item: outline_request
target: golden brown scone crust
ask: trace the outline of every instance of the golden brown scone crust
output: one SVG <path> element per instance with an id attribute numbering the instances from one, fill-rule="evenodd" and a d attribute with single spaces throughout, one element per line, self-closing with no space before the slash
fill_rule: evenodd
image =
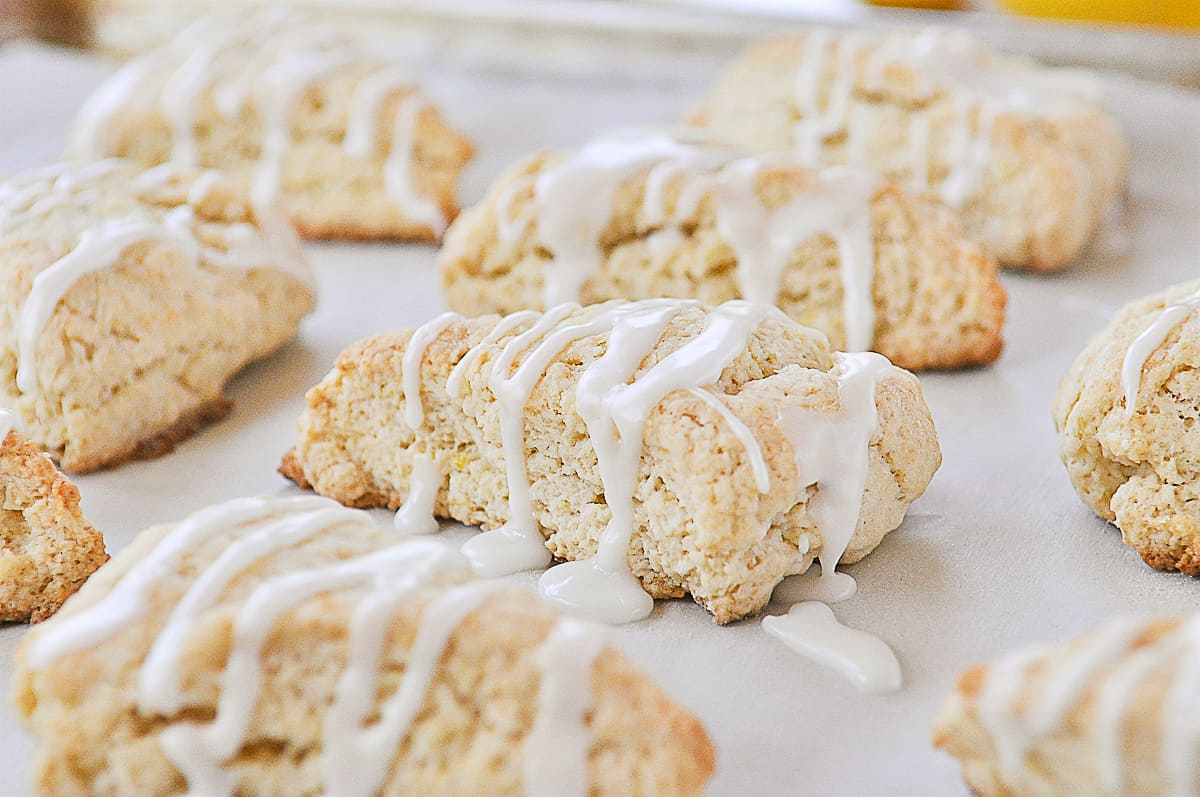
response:
<path id="1" fill-rule="evenodd" d="M 1036 735 L 1016 771 L 1001 764 L 996 742 L 980 715 L 980 695 L 995 665 L 973 667 L 962 673 L 934 723 L 933 744 L 958 759 L 967 785 L 980 797 L 1108 797 L 1097 765 L 1104 753 L 1096 748 L 1097 722 L 1096 701 L 1099 690 L 1109 685 L 1116 670 L 1138 654 L 1157 657 L 1130 692 L 1126 711 L 1120 718 L 1121 797 L 1165 797 L 1169 792 L 1162 764 L 1162 712 L 1181 710 L 1166 703 L 1168 689 L 1182 658 L 1166 649 L 1165 638 L 1180 627 L 1179 620 L 1150 620 L 1127 647 L 1088 677 L 1087 685 L 1054 729 Z M 1091 641 L 1091 634 L 1049 646 L 1034 654 L 1018 692 L 1014 713 L 1006 717 L 1018 727 L 1029 728 L 1030 717 L 1045 700 L 1046 673 Z"/>
<path id="2" fill-rule="evenodd" d="M 634 532 L 628 558 L 631 569 L 654 598 L 691 596 L 724 623 L 761 611 L 781 578 L 804 570 L 821 551 L 821 532 L 806 506 L 815 489 L 800 484 L 793 449 L 775 422 L 785 402 L 831 413 L 841 408 L 837 384 L 828 372 L 834 361 L 826 343 L 802 327 L 773 316 L 764 320 L 745 351 L 726 368 L 717 387 L 726 406 L 753 432 L 770 470 L 770 492 L 759 494 L 746 448 L 714 407 L 687 391 L 672 392 L 649 413 L 635 494 Z M 283 459 L 283 474 L 349 506 L 398 508 L 407 495 L 415 450 L 432 455 L 442 478 L 434 513 L 489 530 L 505 523 L 509 510 L 497 406 L 485 374 L 509 338 L 502 338 L 467 372 L 462 399 L 451 398 L 444 387 L 451 368 L 497 324 L 496 315 L 451 324 L 429 346 L 421 363 L 424 425 L 412 431 L 403 420 L 402 362 L 410 331 L 378 335 L 348 347 L 322 382 L 309 391 L 295 449 Z M 535 516 L 555 557 L 574 561 L 592 555 L 610 515 L 587 427 L 575 409 L 574 388 L 583 368 L 604 353 L 608 336 L 595 334 L 562 349 L 534 389 L 525 410 L 525 448 Z M 923 493 L 941 460 L 934 427 L 916 378 L 898 369 L 876 389 L 880 428 L 871 442 L 868 479 L 857 530 L 841 562 L 856 562 L 876 547 L 885 534 L 900 525 L 909 504 Z M 694 307 L 677 313 L 640 369 L 648 369 L 701 330 L 706 312 Z M 599 313 L 594 306 L 576 314 Z"/>
<path id="3" fill-rule="evenodd" d="M 350 157 L 343 144 L 354 91 L 364 79 L 379 71 L 380 63 L 365 54 L 312 81 L 292 105 L 288 128 L 290 136 L 281 164 L 276 204 L 305 238 L 376 240 L 395 239 L 437 241 L 443 230 L 405 212 L 390 198 L 385 187 L 385 165 L 393 144 L 396 117 L 405 101 L 421 92 L 415 81 L 393 87 L 379 106 L 374 147 L 369 157 Z M 231 119 L 220 113 L 214 89 L 208 88 L 197 100 L 193 127 L 198 167 L 221 169 L 242 190 L 250 194 L 264 144 L 259 104 L 252 91 L 239 115 Z M 474 145 L 462 134 L 449 126 L 435 103 L 425 96 L 413 129 L 408 181 L 413 191 L 434 203 L 448 222 L 459 212 L 456 194 L 459 175 L 474 154 Z M 125 102 L 104 132 L 98 149 L 75 141 L 67 154 L 73 157 L 124 157 L 151 166 L 172 160 L 174 136 L 169 120 L 158 103 L 146 100 L 163 92 L 163 85 L 187 55 L 182 52 L 139 90 L 133 101 Z M 142 57 L 153 59 L 180 48 L 173 43 Z M 255 54 L 252 47 L 240 55 L 247 60 Z"/>
<path id="4" fill-rule="evenodd" d="M 962 236 L 953 214 L 924 197 L 884 182 L 875 191 L 870 205 L 875 261 L 872 295 L 876 319 L 872 348 L 908 370 L 949 369 L 989 364 L 1000 355 L 1006 298 L 994 261 Z M 450 228 L 438 261 L 444 295 L 450 308 L 469 315 L 543 308 L 542 273 L 553 266 L 552 254 L 537 243 L 537 217 L 532 187 L 512 193 L 513 187 L 564 161 L 568 152 L 542 152 L 515 165 L 497 180 L 481 204 L 464 212 Z M 711 304 L 739 297 L 735 252 L 718 233 L 712 191 L 706 191 L 695 212 L 682 221 L 679 242 L 664 250 L 649 239 L 663 227 L 661 222 L 650 223 L 640 214 L 650 165 L 619 186 L 612 216 L 599 238 L 603 255 L 599 269 L 582 285 L 581 302 L 590 303 L 614 298 L 641 299 L 663 296 L 697 298 Z M 827 333 L 835 350 L 845 348 L 846 336 L 838 245 L 829 235 L 817 235 L 798 246 L 784 270 L 777 305 L 797 321 Z M 814 172 L 794 164 L 772 162 L 759 169 L 755 191 L 766 209 L 776 209 L 811 190 L 820 179 Z M 519 239 L 509 245 L 500 239 L 497 216 L 502 198 L 510 197 L 508 222 L 525 224 Z M 679 175 L 667 181 L 664 198 L 668 218 L 673 216 L 687 177 Z"/>
<path id="5" fill-rule="evenodd" d="M 29 438 L 57 459 L 66 471 L 83 472 L 169 452 L 175 443 L 229 411 L 222 387 L 244 366 L 275 351 L 295 335 L 301 318 L 315 307 L 313 288 L 293 274 L 276 267 L 230 268 L 209 265 L 204 254 L 197 264 L 174 242 L 147 240 L 129 245 L 111 267 L 83 275 L 71 285 L 37 339 L 38 388 L 23 394 L 16 386 L 19 320 L 36 276 L 76 247 L 85 230 L 134 214 L 157 220 L 188 203 L 185 196 L 200 174 L 184 170 L 161 185 L 139 193 L 131 187 L 143 170 L 127 163 L 97 183 L 98 198 L 84 204 L 69 203 L 11 227 L 0 240 L 0 403 L 21 415 Z M 231 225 L 245 224 L 266 235 L 262 218 L 239 190 L 218 181 L 193 208 L 201 240 L 219 248 Z M 278 244 L 277 260 L 303 263 L 303 256 L 288 243 Z M 238 244 L 229 244 L 229 254 L 238 252 Z"/>
<path id="6" fill-rule="evenodd" d="M 404 543 L 389 529 L 344 525 L 257 562 L 235 577 L 217 602 L 191 624 L 179 669 L 185 709 L 172 715 L 142 712 L 136 704 L 138 670 L 159 630 L 200 569 L 214 560 L 233 539 L 228 532 L 214 533 L 159 578 L 148 597 L 146 615 L 95 646 L 71 653 L 40 669 L 30 666 L 31 636 L 18 651 L 14 695 L 17 713 L 39 741 L 33 762 L 33 791 L 43 797 L 139 796 L 183 793 L 185 784 L 159 746 L 159 734 L 174 721 L 210 721 L 222 690 L 219 678 L 230 649 L 233 624 L 251 591 L 268 577 L 321 566 Z M 493 594 L 454 631 L 420 711 L 400 744 L 381 795 L 523 795 L 523 762 L 533 721 L 540 679 L 535 655 L 558 615 L 529 592 L 514 587 Z M 238 795 L 314 797 L 321 792 L 320 758 L 324 715 L 347 660 L 348 621 L 363 592 L 354 589 L 324 593 L 299 604 L 274 623 L 261 655 L 263 678 L 244 744 L 229 763 L 240 777 Z M 604 648 L 594 663 L 591 678 L 594 699 L 587 718 L 592 738 L 587 767 L 591 795 L 700 795 L 714 767 L 714 752 L 702 726 L 612 648 Z M 470 578 L 464 570 L 446 570 L 398 605 L 384 649 L 380 696 L 392 695 L 403 675 L 423 609 L 432 599 Z M 144 532 L 95 576 L 59 615 L 65 619 L 96 603 L 174 527 L 160 526 Z"/>
<path id="7" fill-rule="evenodd" d="M 1090 342 L 1061 383 L 1053 404 L 1060 456 L 1080 497 L 1101 517 L 1119 526 L 1125 540 L 1153 567 L 1200 575 L 1200 432 L 1195 420 L 1200 416 L 1200 308 L 1194 308 L 1146 360 L 1134 415 L 1126 418 L 1121 372 L 1126 353 L 1136 337 L 1153 323 L 1165 306 L 1200 290 L 1200 281 L 1194 281 L 1130 303 Z"/>
<path id="8" fill-rule="evenodd" d="M 965 233 L 982 244 L 1005 267 L 1042 271 L 1064 269 L 1078 258 L 1096 231 L 1108 201 L 1122 189 L 1128 162 L 1128 148 L 1117 122 L 1097 103 L 1082 102 L 1038 114 L 1006 108 L 999 111 L 992 130 L 990 152 L 979 187 L 959 210 Z M 858 32 L 867 41 L 855 60 L 855 79 L 848 112 L 866 120 L 865 166 L 904 183 L 912 180 L 909 121 L 915 112 L 926 111 L 930 114 L 927 172 L 930 186 L 938 186 L 952 168 L 954 130 L 959 125 L 961 92 L 945 85 L 930 97 L 918 88 L 937 76 L 916 73 L 911 66 L 897 62 L 884 69 L 878 84 L 867 84 L 868 58 L 884 39 Z M 688 123 L 705 126 L 717 139 L 758 152 L 791 151 L 796 147 L 794 128 L 797 117 L 795 81 L 804 60 L 809 34 L 776 37 L 753 45 L 727 69 L 706 98 L 689 116 Z M 1001 69 L 1027 73 L 1040 80 L 1045 70 L 1008 56 L 988 53 L 983 58 Z M 820 152 L 821 163 L 833 165 L 847 162 L 845 134 L 827 139 Z M 978 107 L 969 115 L 972 134 L 981 128 Z M 838 67 L 830 65 L 823 85 L 831 85 Z"/>
<path id="9" fill-rule="evenodd" d="M 78 489 L 59 472 L 50 459 L 39 451 L 20 433 L 12 431 L 0 443 L 0 622 L 41 622 L 52 615 L 108 557 L 102 536 L 81 514 Z"/>

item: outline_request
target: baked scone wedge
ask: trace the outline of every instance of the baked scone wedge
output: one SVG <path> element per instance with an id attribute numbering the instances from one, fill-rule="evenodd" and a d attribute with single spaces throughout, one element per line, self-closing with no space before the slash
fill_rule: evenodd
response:
<path id="1" fill-rule="evenodd" d="M 81 514 L 78 489 L 58 471 L 51 460 L 35 448 L 19 431 L 19 418 L 0 408 L 0 622 L 40 622 L 51 616 L 107 558 L 103 536 Z"/>
<path id="2" fill-rule="evenodd" d="M 1103 108 L 1100 78 L 1078 70 L 1048 69 L 1028 60 L 994 52 L 964 31 L 931 29 L 920 33 L 814 30 L 755 43 L 728 69 L 687 120 L 707 128 L 717 139 L 758 152 L 787 151 L 814 165 L 854 164 L 934 193 L 960 214 L 965 232 L 982 243 L 1003 266 L 1041 271 L 1059 270 L 1073 263 L 1091 240 L 1108 203 L 1122 189 L 1129 152 L 1118 123 Z"/>
<path id="3" fill-rule="evenodd" d="M 0 406 L 17 412 L 31 441 L 54 456 L 65 470 L 80 472 L 165 453 L 177 441 L 229 409 L 222 388 L 243 366 L 276 350 L 295 336 L 301 318 L 314 308 L 314 295 L 308 263 L 293 232 L 281 218 L 256 206 L 217 174 L 163 166 L 148 171 L 133 163 L 113 159 L 84 165 L 61 165 L 24 173 L 0 184 Z"/>
<path id="4" fill-rule="evenodd" d="M 1101 517 L 1119 526 L 1125 539 L 1151 567 L 1200 574 L 1200 431 L 1194 422 L 1200 411 L 1200 281 L 1191 281 L 1130 303 L 1090 342 L 1061 383 L 1053 404 L 1060 456 L 1080 497 Z"/>
<path id="5" fill-rule="evenodd" d="M 345 349 L 326 378 L 308 393 L 295 448 L 284 457 L 283 474 L 349 506 L 401 508 L 401 526 L 434 514 L 486 529 L 464 547 L 477 570 L 488 575 L 547 566 L 553 558 L 569 561 L 546 571 L 539 586 L 546 596 L 613 623 L 646 617 L 655 599 L 689 595 L 725 624 L 764 608 L 779 581 L 820 559 L 823 575 L 865 556 L 902 521 L 909 504 L 922 494 L 941 461 L 935 430 L 918 381 L 876 353 L 836 355 L 819 332 L 801 326 L 770 306 L 734 300 L 709 310 L 695 302 L 663 299 L 555 308 L 467 320 L 450 312 L 419 328 L 371 337 Z"/>
<path id="6" fill-rule="evenodd" d="M 1161 797 L 1194 793 L 1199 776 L 1196 753 L 1197 702 L 1200 697 L 1200 623 L 1195 618 L 1147 620 L 1121 617 L 1088 634 L 1068 641 L 1027 649 L 964 672 L 935 722 L 933 743 L 960 760 L 965 781 L 981 797 Z"/>
<path id="7" fill-rule="evenodd" d="M 97 573 L 57 616 L 35 628 L 17 651 L 14 698 L 18 715 L 37 741 L 32 768 L 33 792 L 39 795 L 151 795 L 399 797 L 403 795 L 700 795 L 713 769 L 714 752 L 701 725 L 611 647 L 598 627 L 559 616 L 528 590 L 474 579 L 459 553 L 439 541 L 400 536 L 363 513 L 315 496 L 239 499 L 205 509 L 178 523 L 148 529 Z"/>
<path id="8" fill-rule="evenodd" d="M 88 160 L 118 155 L 150 166 L 171 160 L 180 165 L 221 169 L 260 205 L 276 204 L 304 236 L 316 238 L 437 240 L 458 208 L 455 195 L 459 174 L 474 153 L 469 140 L 449 127 L 415 78 L 393 60 L 354 37 L 281 7 L 246 17 L 244 11 L 219 13 L 202 18 L 169 42 L 133 60 L 102 84 L 83 106 L 72 129 L 68 156 Z"/>
<path id="9" fill-rule="evenodd" d="M 796 320 L 825 332 L 838 350 L 876 350 L 903 367 L 914 369 L 954 368 L 991 363 L 1001 353 L 1005 298 L 993 261 L 961 234 L 953 214 L 926 198 L 860 172 L 814 171 L 787 157 L 753 158 L 707 143 L 693 132 L 682 130 L 625 130 L 595 139 L 576 150 L 542 152 L 519 162 L 498 179 L 480 205 L 463 213 L 450 229 L 438 262 L 447 305 L 464 314 L 540 309 L 562 302 L 671 297 L 697 298 L 711 304 L 737 297 L 775 304 Z"/>

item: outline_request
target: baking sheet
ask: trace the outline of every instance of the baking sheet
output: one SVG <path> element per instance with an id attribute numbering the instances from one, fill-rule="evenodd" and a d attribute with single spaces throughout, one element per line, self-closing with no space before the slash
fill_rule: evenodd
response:
<path id="1" fill-rule="evenodd" d="M 1088 339 L 1124 301 L 1196 275 L 1200 248 L 1200 93 L 1112 77 L 1109 100 L 1134 142 L 1131 190 L 1124 211 L 1089 255 L 1068 273 L 1047 277 L 1003 276 L 1011 298 L 1006 352 L 994 368 L 922 378 L 944 447 L 944 466 L 902 525 L 864 562 L 848 569 L 859 581 L 858 595 L 834 608 L 843 623 L 878 634 L 897 651 L 907 683 L 896 696 L 866 696 L 838 676 L 801 660 L 763 632 L 755 620 L 718 628 L 700 608 L 684 601 L 660 602 L 649 621 L 612 630 L 613 642 L 703 720 L 718 750 L 718 770 L 710 792 L 728 795 L 966 795 L 953 763 L 929 747 L 929 724 L 958 670 L 1021 645 L 1086 630 L 1119 612 L 1184 613 L 1200 604 L 1200 580 L 1152 571 L 1076 498 L 1057 459 L 1048 404 L 1059 379 Z M 321 307 L 303 326 L 299 341 L 240 376 L 229 389 L 236 406 L 230 418 L 190 439 L 167 458 L 78 478 L 85 511 L 116 552 L 144 527 L 238 495 L 294 491 L 274 472 L 280 455 L 290 444 L 305 390 L 326 372 L 340 348 L 369 333 L 422 322 L 443 309 L 434 278 L 435 249 L 426 245 L 310 245 L 318 274 Z M 554 78 L 552 72 L 481 73 L 451 49 L 429 65 L 429 89 L 480 147 L 461 193 L 466 204 L 476 200 L 503 165 L 538 146 L 579 142 L 597 130 L 623 124 L 673 120 L 701 94 L 722 60 L 639 74 L 642 51 L 630 48 L 618 76 Z M 74 111 L 87 92 L 112 68 L 98 59 L 17 42 L 0 47 L 0 173 L 56 159 Z M 6 704 L 0 712 L 0 795 L 24 795 L 30 745 Z M 0 679 L 9 680 L 11 652 L 26 630 L 0 627 Z M 464 539 L 470 532 L 447 525 L 447 533 Z"/>

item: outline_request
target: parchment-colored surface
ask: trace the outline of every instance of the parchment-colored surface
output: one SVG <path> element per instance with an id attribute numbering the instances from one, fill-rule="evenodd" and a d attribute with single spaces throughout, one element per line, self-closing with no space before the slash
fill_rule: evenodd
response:
<path id="1" fill-rule="evenodd" d="M 720 629 L 697 605 L 661 602 L 650 621 L 614 630 L 614 641 L 705 721 L 719 753 L 713 795 L 965 796 L 953 764 L 928 746 L 929 722 L 959 669 L 1020 645 L 1082 631 L 1119 612 L 1181 613 L 1200 606 L 1200 580 L 1147 570 L 1118 534 L 1078 502 L 1057 459 L 1048 405 L 1058 380 L 1089 337 L 1123 301 L 1196 275 L 1200 258 L 1200 94 L 1121 79 L 1110 82 L 1111 105 L 1127 126 L 1134 148 L 1132 183 L 1124 218 L 1074 270 L 1048 278 L 1004 276 L 1011 300 L 1007 350 L 995 368 L 923 379 L 940 433 L 946 463 L 901 529 L 852 572 L 860 584 L 858 596 L 834 608 L 842 622 L 878 634 L 896 649 L 907 683 L 897 696 L 860 695 L 849 683 L 794 656 L 751 621 Z M 230 388 L 235 412 L 164 458 L 78 479 L 85 511 L 115 552 L 148 524 L 171 520 L 216 501 L 250 493 L 284 493 L 291 489 L 273 470 L 291 438 L 304 391 L 324 374 L 341 347 L 372 332 L 422 322 L 443 309 L 433 274 L 433 247 L 392 245 L 313 245 L 321 295 L 319 311 L 304 324 L 299 342 L 242 375 Z M 443 52 L 429 84 L 451 118 L 477 141 L 480 156 L 469 171 L 462 199 L 473 203 L 502 165 L 536 147 L 581 141 L 595 130 L 623 124 L 673 120 L 700 95 L 720 64 L 715 57 L 708 72 L 639 74 L 639 53 L 631 50 L 618 78 L 554 79 L 552 73 L 487 76 L 453 68 L 453 53 Z M 99 59 L 12 44 L 0 47 L 0 173 L 55 160 L 75 108 L 110 67 Z M 6 704 L 0 711 L 0 796 L 23 795 L 30 745 Z M 11 653 L 25 628 L 0 627 L 0 680 L 9 678 Z M 446 532 L 464 540 L 468 530 Z"/>

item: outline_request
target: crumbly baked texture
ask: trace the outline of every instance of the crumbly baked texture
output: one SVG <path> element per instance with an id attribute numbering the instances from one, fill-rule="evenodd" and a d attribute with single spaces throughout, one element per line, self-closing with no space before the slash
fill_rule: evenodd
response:
<path id="1" fill-rule="evenodd" d="M 925 198 L 884 182 L 876 188 L 869 203 L 875 262 L 870 293 L 875 315 L 872 349 L 908 369 L 950 369 L 991 363 L 1000 355 L 1006 297 L 993 260 L 962 236 L 953 214 Z M 663 238 L 676 230 L 641 213 L 652 163 L 621 182 L 611 215 L 598 240 L 602 255 L 597 271 L 582 284 L 580 300 L 586 303 L 614 298 L 691 297 L 713 304 L 739 296 L 736 253 L 719 232 L 712 188 L 707 189 L 693 211 L 679 219 L 678 233 L 664 245 Z M 548 268 L 563 267 L 539 240 L 532 179 L 561 163 L 570 153 L 544 152 L 520 162 L 499 178 L 480 205 L 465 211 L 451 227 L 439 257 L 440 278 L 448 306 L 464 314 L 505 313 L 524 308 L 543 309 L 543 276 Z M 836 350 L 847 347 L 843 283 L 837 242 L 827 234 L 816 234 L 796 247 L 783 270 L 776 304 L 795 320 L 826 332 Z M 798 164 L 777 160 L 763 163 L 755 179 L 755 191 L 764 208 L 775 210 L 813 191 L 823 178 Z M 685 168 L 666 181 L 662 196 L 668 218 L 675 215 L 687 180 L 696 172 Z M 523 232 L 511 243 L 501 239 L 497 215 L 503 210 Z"/>
<path id="2" fill-rule="evenodd" d="M 770 471 L 770 491 L 758 492 L 747 448 L 713 406 L 686 390 L 671 392 L 648 414 L 634 498 L 634 530 L 627 561 L 647 592 L 658 599 L 691 595 L 723 624 L 760 611 L 782 577 L 803 571 L 822 550 L 822 531 L 807 507 L 819 488 L 801 483 L 794 452 L 776 419 L 783 404 L 807 407 L 818 413 L 836 413 L 841 407 L 831 351 L 820 336 L 782 318 L 768 315 L 715 385 L 721 401 L 752 431 Z M 508 494 L 497 406 L 486 373 L 511 335 L 486 348 L 466 374 L 461 400 L 450 397 L 444 385 L 453 366 L 498 323 L 497 316 L 451 323 L 429 346 L 420 364 L 424 425 L 414 431 L 405 423 L 401 365 L 411 331 L 378 335 L 352 345 L 340 355 L 333 370 L 309 392 L 295 448 L 283 459 L 282 473 L 295 481 L 350 506 L 398 508 L 407 496 L 415 450 L 432 455 L 441 477 L 434 513 L 491 530 L 508 520 Z M 575 386 L 584 368 L 605 353 L 607 333 L 584 338 L 561 349 L 533 390 L 524 413 L 525 450 L 535 516 L 556 559 L 575 560 L 592 556 L 610 515 L 586 423 L 575 410 Z M 841 562 L 856 562 L 876 547 L 885 534 L 900 525 L 909 504 L 921 495 L 941 461 L 936 434 L 916 377 L 898 370 L 877 386 L 878 429 L 870 443 L 868 477 L 857 528 Z M 694 308 L 676 313 L 634 379 L 703 330 L 707 312 Z M 599 311 L 584 307 L 579 318 Z"/>
<path id="3" fill-rule="evenodd" d="M 1200 376 L 1194 367 L 1200 357 L 1200 307 L 1193 307 L 1143 364 L 1135 414 L 1127 417 L 1121 371 L 1132 342 L 1157 319 L 1165 306 L 1200 291 L 1200 281 L 1194 281 L 1130 303 L 1087 345 L 1061 383 L 1052 407 L 1059 438 L 1059 454 L 1080 497 L 1101 517 L 1119 526 L 1125 540 L 1153 567 L 1200 575 L 1200 434 L 1195 422 L 1200 415 Z"/>
<path id="4" fill-rule="evenodd" d="M 300 277 L 308 266 L 293 236 L 228 184 L 186 169 L 140 185 L 143 170 L 134 164 L 114 162 L 72 189 L 53 190 L 53 178 L 26 181 L 38 188 L 25 207 L 0 220 L 7 227 L 0 241 L 0 403 L 21 415 L 29 438 L 54 456 L 66 471 L 84 472 L 166 452 L 180 439 L 229 410 L 221 389 L 245 365 L 278 349 L 296 334 L 300 319 L 313 309 L 315 298 L 310 283 Z M 37 276 L 80 247 L 85 235 L 109 229 L 124 219 L 138 219 L 167 236 L 136 241 L 124 247 L 111 265 L 77 276 L 36 336 L 35 356 L 36 388 L 28 391 L 18 388 L 19 328 Z M 209 182 L 206 191 L 191 204 L 186 196 L 200 178 Z M 249 258 L 250 268 L 214 264 L 229 259 Z M 56 200 L 36 213 L 38 200 L 48 197 Z M 180 223 L 179 212 L 192 214 L 187 224 Z"/>
<path id="5" fill-rule="evenodd" d="M 54 631 L 100 602 L 177 527 L 172 525 L 150 528 L 112 559 L 58 615 L 25 640 L 17 653 L 14 698 L 18 715 L 38 741 L 32 764 L 33 791 L 40 795 L 155 795 L 184 793 L 186 783 L 162 748 L 163 733 L 173 725 L 211 722 L 229 685 L 220 677 L 234 646 L 233 625 L 246 614 L 249 595 L 273 576 L 292 575 L 412 542 L 369 520 L 336 524 L 315 536 L 251 562 L 187 626 L 178 667 L 182 709 L 172 712 L 139 709 L 139 668 L 182 596 L 236 537 L 228 527 L 206 536 L 154 579 L 139 617 L 98 642 L 68 653 L 39 668 L 30 664 L 40 630 Z M 454 629 L 408 731 L 398 741 L 380 795 L 524 795 L 523 764 L 543 751 L 528 749 L 541 684 L 538 650 L 559 617 L 528 591 L 513 587 L 494 591 Z M 222 766 L 236 775 L 238 795 L 307 797 L 325 793 L 322 760 L 324 724 L 350 656 L 351 616 L 382 587 L 359 584 L 304 598 L 272 622 L 257 664 L 261 678 L 242 744 Z M 591 741 L 586 756 L 588 795 L 700 795 L 714 767 L 714 752 L 701 724 L 612 648 L 605 646 L 590 667 L 592 699 L 583 719 Z M 389 618 L 379 666 L 378 706 L 395 693 L 412 664 L 412 648 L 428 604 L 471 578 L 465 568 L 450 568 L 405 595 Z"/>
<path id="6" fill-rule="evenodd" d="M 358 90 L 393 65 L 331 30 L 269 12 L 245 19 L 207 18 L 172 41 L 139 57 L 97 90 L 77 119 L 68 156 L 81 158 L 126 157 L 149 166 L 173 160 L 224 171 L 239 188 L 263 202 L 274 202 L 306 238 L 437 240 L 458 209 L 455 196 L 459 175 L 475 151 L 469 140 L 446 123 L 437 105 L 423 93 L 415 79 L 395 79 L 369 108 L 371 139 L 364 152 L 347 152 L 347 127 Z M 216 49 L 185 112 L 177 111 L 179 82 L 197 81 L 195 58 L 204 46 Z M 277 158 L 277 184 L 261 198 L 255 189 L 267 164 Z M 177 124 L 185 124 L 192 140 L 189 155 L 182 154 Z M 411 124 L 403 119 L 410 101 L 420 103 Z M 272 155 L 272 137 L 281 136 L 282 152 Z M 433 210 L 415 211 L 412 205 L 429 203 Z M 240 93 L 240 104 L 231 110 L 227 104 Z M 395 148 L 397 164 L 388 162 Z"/>
<path id="7" fill-rule="evenodd" d="M 40 622 L 51 616 L 107 558 L 103 536 L 81 514 L 78 489 L 56 469 L 52 461 L 15 430 L 0 441 L 0 622 Z"/>
<path id="8" fill-rule="evenodd" d="M 899 181 L 923 184 L 936 191 L 972 152 L 960 144 L 963 131 L 985 147 L 980 172 L 958 208 L 966 234 L 980 242 L 1004 266 L 1045 272 L 1068 267 L 1085 250 L 1102 218 L 1107 203 L 1122 189 L 1129 154 L 1121 130 L 1089 88 L 1081 92 L 1068 84 L 1081 82 L 1080 74 L 1041 68 L 1029 61 L 996 54 L 957 31 L 947 53 L 922 64 L 917 43 L 903 46 L 904 54 L 875 64 L 871 60 L 888 39 L 881 35 L 857 32 L 834 35 L 839 53 L 827 59 L 819 77 L 819 109 L 828 114 L 846 62 L 854 68 L 845 115 L 855 127 L 855 144 L 849 148 L 846 123 L 836 125 L 819 144 L 818 162 L 831 165 L 853 161 Z M 794 151 L 798 144 L 796 126 L 803 118 L 797 102 L 797 82 L 810 47 L 820 33 L 778 37 L 752 45 L 719 79 L 710 93 L 687 118 L 690 123 L 705 126 L 716 138 L 757 152 Z M 843 64 L 841 50 L 851 40 L 860 48 Z M 913 123 L 918 114 L 927 125 L 915 134 Z M 1042 101 L 1034 90 L 1042 87 L 1051 99 Z"/>
<path id="9" fill-rule="evenodd" d="M 1159 797 L 1176 792 L 1163 762 L 1172 713 L 1188 710 L 1184 705 L 1172 704 L 1169 692 L 1181 668 L 1195 667 L 1195 661 L 1185 661 L 1177 636 L 1186 629 L 1180 620 L 1153 620 L 1134 630 L 1128 642 L 1116 647 L 1091 670 L 1076 672 L 1068 688 L 1076 696 L 1052 715 L 1055 722 L 1039 726 L 1038 712 L 1046 713 L 1048 700 L 1061 699 L 1061 678 L 1066 668 L 1088 656 L 1099 634 L 1112 632 L 1114 624 L 1082 637 L 1015 654 L 990 665 L 965 670 L 934 722 L 933 744 L 958 759 L 966 783 L 978 797 L 1101 797 L 1112 793 L 1128 797 Z M 1026 657 L 1012 697 L 989 723 L 981 703 L 983 693 L 998 667 L 1009 666 L 1016 656 Z M 1003 727 L 1025 750 L 1006 763 L 998 749 L 1004 744 L 993 729 Z M 1101 716 L 1098 702 L 1106 691 L 1120 694 L 1121 701 L 1114 717 Z M 1138 665 L 1138 658 L 1146 659 L 1144 671 L 1129 686 L 1120 683 L 1123 668 Z M 1105 738 L 1117 743 L 1113 750 L 1102 745 Z"/>

